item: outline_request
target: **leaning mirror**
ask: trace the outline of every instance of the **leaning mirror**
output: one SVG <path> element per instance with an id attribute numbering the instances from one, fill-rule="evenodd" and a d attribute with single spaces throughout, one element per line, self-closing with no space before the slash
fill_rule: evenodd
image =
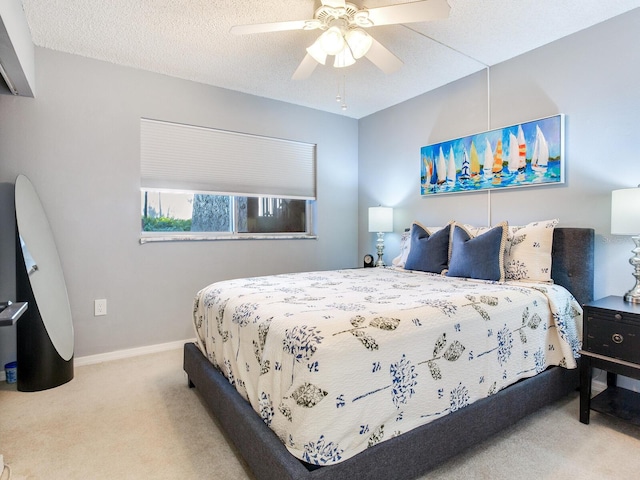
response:
<path id="1" fill-rule="evenodd" d="M 26 176 L 21 175 L 16 179 L 15 190 L 15 200 L 17 231 L 18 235 L 16 243 L 17 253 L 16 278 L 17 300 L 28 302 L 29 308 L 17 324 L 18 391 L 37 391 L 55 387 L 67 382 L 73 378 L 74 332 L 69 301 L 61 264 L 49 222 L 39 198 L 32 184 Z"/>

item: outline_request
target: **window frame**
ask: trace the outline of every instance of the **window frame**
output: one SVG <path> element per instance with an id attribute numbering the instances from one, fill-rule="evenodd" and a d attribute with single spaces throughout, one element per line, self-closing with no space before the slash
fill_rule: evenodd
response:
<path id="1" fill-rule="evenodd" d="M 252 232 L 237 232 L 237 199 L 240 195 L 233 195 L 208 192 L 180 191 L 165 189 L 149 189 L 141 188 L 139 192 L 152 191 L 194 194 L 224 195 L 230 197 L 231 221 L 232 231 L 226 232 L 186 232 L 164 231 L 141 231 L 140 238 L 140 244 L 159 242 L 206 241 L 233 240 L 262 240 L 285 239 L 317 239 L 314 226 L 314 217 L 316 200 L 305 199 L 305 216 L 306 232 L 270 232 L 266 233 Z M 261 195 L 249 195 L 258 198 L 269 198 Z"/>
<path id="2" fill-rule="evenodd" d="M 231 200 L 232 232 L 226 232 L 141 232 L 140 243 L 164 241 L 221 240 L 250 239 L 317 239 L 314 222 L 317 206 L 317 144 L 285 139 L 178 123 L 141 117 L 140 122 L 141 158 L 141 177 L 140 192 L 158 191 L 230 196 Z M 237 197 L 261 197 L 284 198 L 306 201 L 305 232 L 242 233 L 237 231 Z"/>

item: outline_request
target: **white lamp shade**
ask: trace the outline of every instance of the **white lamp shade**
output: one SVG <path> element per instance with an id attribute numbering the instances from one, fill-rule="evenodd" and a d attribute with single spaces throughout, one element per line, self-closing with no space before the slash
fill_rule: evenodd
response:
<path id="1" fill-rule="evenodd" d="M 319 37 L 320 44 L 325 52 L 329 55 L 336 55 L 343 49 L 345 45 L 345 41 L 343 35 L 342 30 L 336 26 L 332 26 Z"/>
<path id="2" fill-rule="evenodd" d="M 355 59 L 358 59 L 364 56 L 368 52 L 372 45 L 373 40 L 369 34 L 359 27 L 348 31 L 345 37 L 347 43 Z"/>
<path id="3" fill-rule="evenodd" d="M 337 68 L 347 67 L 354 64 L 355 60 L 349 48 L 345 47 L 344 49 L 335 56 L 334 63 L 334 67 Z"/>
<path id="4" fill-rule="evenodd" d="M 640 187 L 636 188 L 622 189 L 612 191 L 611 214 L 611 233 L 618 235 L 640 235 Z"/>
<path id="5" fill-rule="evenodd" d="M 323 49 L 318 38 L 311 46 L 306 49 L 309 55 L 317 62 L 322 65 L 325 65 L 327 54 Z"/>
<path id="6" fill-rule="evenodd" d="M 369 228 L 369 232 L 393 232 L 393 209 L 390 207 L 369 207 L 369 220 L 368 224 Z"/>

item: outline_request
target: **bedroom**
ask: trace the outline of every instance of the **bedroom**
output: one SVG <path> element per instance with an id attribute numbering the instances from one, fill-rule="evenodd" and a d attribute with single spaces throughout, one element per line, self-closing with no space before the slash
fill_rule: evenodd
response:
<path id="1" fill-rule="evenodd" d="M 395 233 L 387 236 L 387 259 L 398 245 L 400 232 L 414 220 L 436 225 L 452 219 L 475 224 L 487 224 L 488 196 L 482 193 L 420 199 L 417 190 L 417 151 L 422 145 L 487 129 L 487 74 L 479 72 L 411 100 L 358 120 L 38 47 L 36 53 L 38 88 L 37 100 L 0 95 L 0 175 L 4 206 L 8 187 L 20 172 L 29 175 L 47 204 L 66 275 L 76 334 L 76 359 L 158 345 L 179 343 L 194 336 L 189 316 L 194 292 L 211 281 L 253 275 L 359 266 L 365 253 L 373 253 L 375 237 L 367 232 L 366 208 L 379 204 L 395 206 Z M 640 13 L 637 9 L 491 68 L 491 123 L 494 128 L 559 113 L 567 114 L 567 182 L 561 186 L 503 191 L 491 195 L 491 220 L 520 223 L 558 217 L 563 226 L 592 227 L 596 229 L 595 298 L 626 292 L 632 281 L 628 260 L 632 246 L 630 238 L 610 236 L 610 190 L 637 185 L 634 143 L 640 98 L 635 87 L 640 76 L 640 52 L 630 46 L 637 44 Z M 283 242 L 266 240 L 257 247 L 249 242 L 206 242 L 139 245 L 139 120 L 141 116 L 318 143 L 318 240 Z M 109 308 L 107 317 L 93 317 L 93 299 L 108 298 Z M 0 332 L 3 364 L 10 360 L 11 332 Z M 13 251 L 13 239 L 3 231 L 2 251 Z M 14 287 L 2 281 L 3 296 L 11 296 Z"/>

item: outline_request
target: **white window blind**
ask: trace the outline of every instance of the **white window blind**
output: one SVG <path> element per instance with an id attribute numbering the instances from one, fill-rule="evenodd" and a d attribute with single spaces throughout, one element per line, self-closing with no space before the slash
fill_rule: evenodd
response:
<path id="1" fill-rule="evenodd" d="M 316 146 L 312 144 L 201 127 L 141 118 L 141 188 L 187 190 L 245 196 L 270 196 L 303 199 L 315 199 Z"/>

